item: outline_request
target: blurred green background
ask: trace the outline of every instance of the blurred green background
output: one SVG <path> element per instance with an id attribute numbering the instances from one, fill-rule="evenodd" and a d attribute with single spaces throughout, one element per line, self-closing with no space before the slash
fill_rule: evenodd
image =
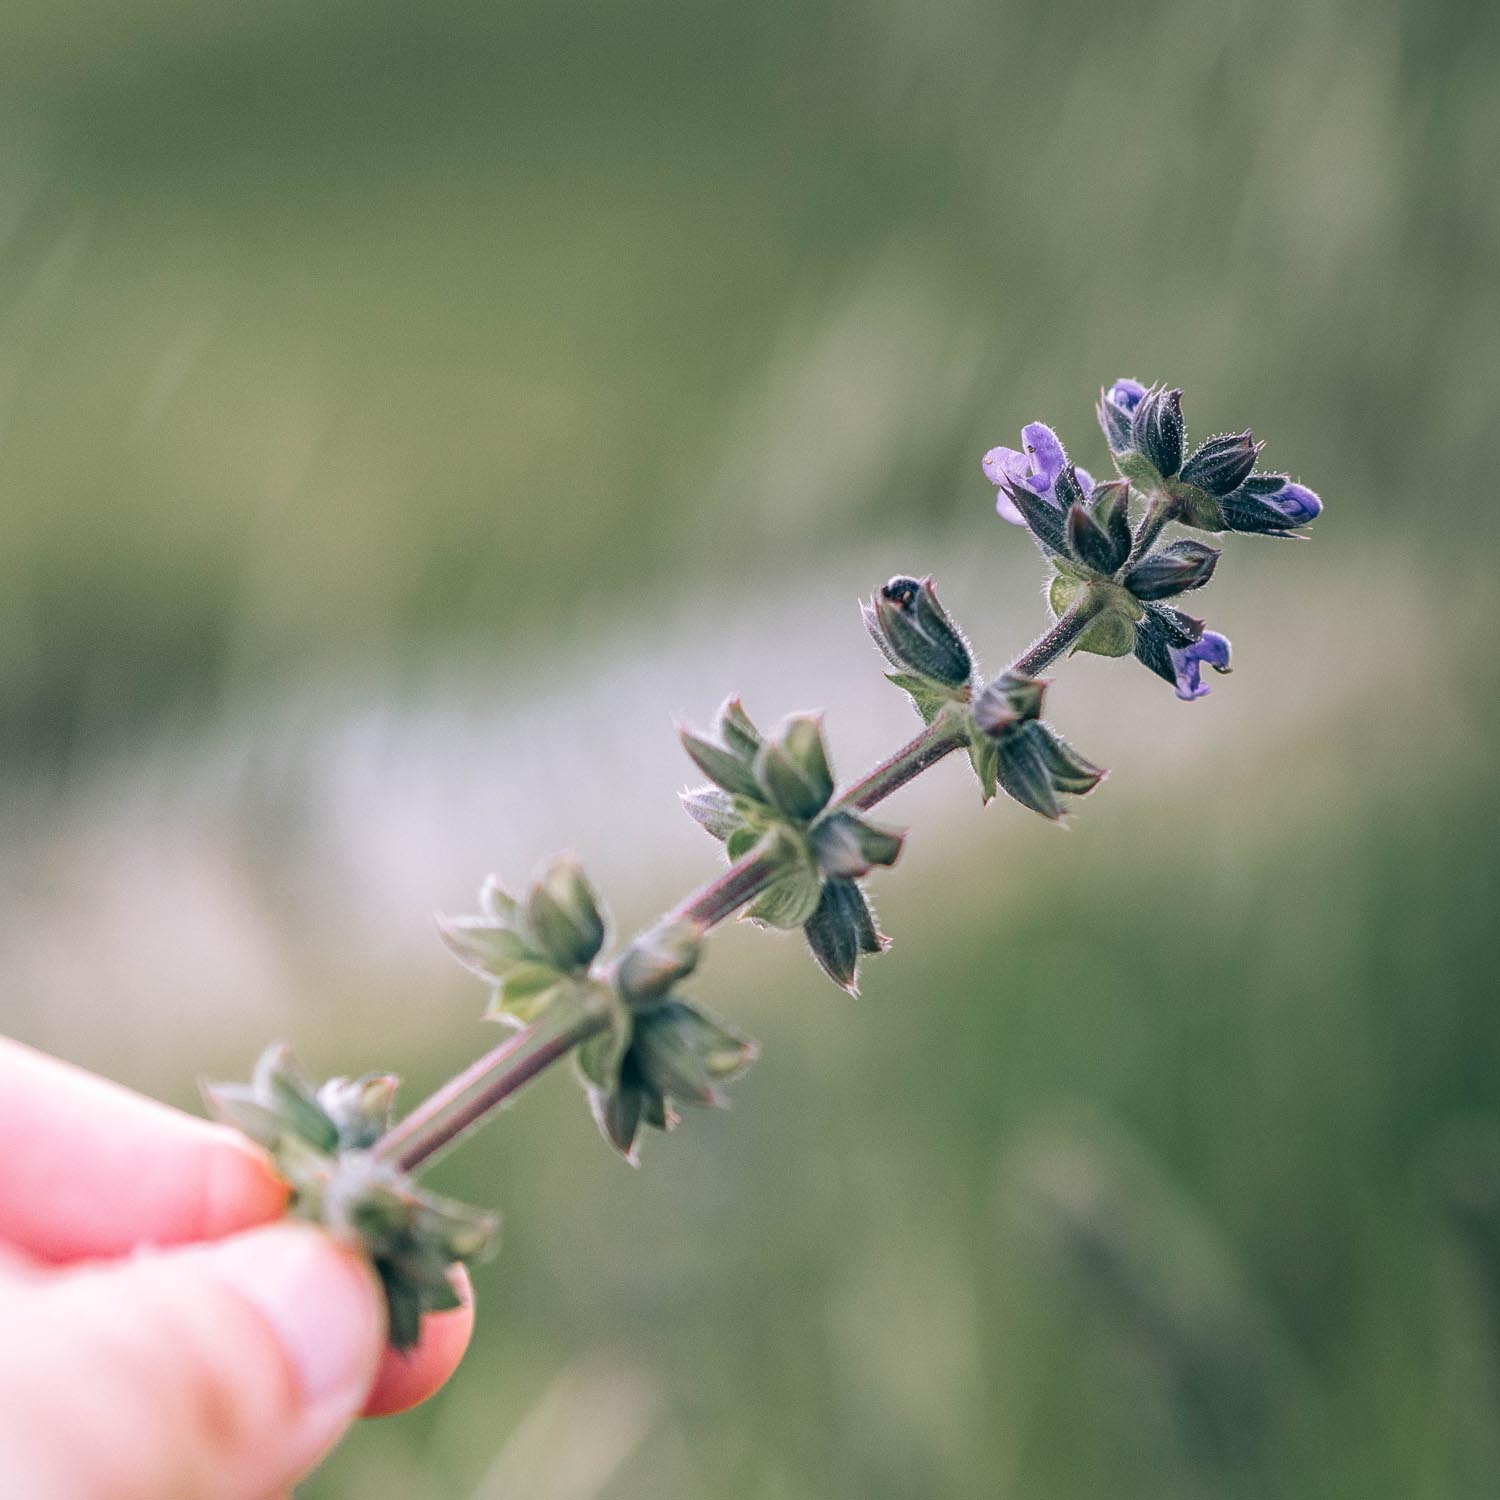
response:
<path id="1" fill-rule="evenodd" d="M 853 601 L 894 571 L 930 571 L 994 667 L 1040 627 L 1039 563 L 1022 534 L 995 523 L 978 456 L 1041 415 L 1097 470 L 1094 390 L 1121 373 L 1181 383 L 1196 436 L 1247 423 L 1329 506 L 1308 545 L 1233 541 L 1203 612 L 1237 641 L 1237 673 L 1190 707 L 1130 661 L 1068 663 L 1051 704 L 1060 727 L 1116 774 L 1063 835 L 942 768 L 891 806 L 916 834 L 877 894 L 896 944 L 851 1003 L 820 979 L 798 944 L 735 929 L 717 941 L 695 991 L 764 1043 L 728 1117 L 693 1118 L 631 1173 L 599 1144 L 574 1084 L 551 1076 L 435 1178 L 507 1215 L 504 1253 L 479 1273 L 480 1335 L 460 1376 L 427 1410 L 360 1429 L 305 1489 L 320 1500 L 948 1497 L 1481 1497 L 1500 1492 L 1500 1005 L 1491 976 L 1499 887 L 1489 460 L 1500 404 L 1500 8 L 1476 5 L 979 3 L 350 0 L 9 0 L 0 21 L 0 917 L 7 1031 L 191 1107 L 197 1075 L 241 1075 L 265 1039 L 287 1034 L 317 1072 L 400 1068 L 409 1101 L 495 1038 L 475 1021 L 483 996 L 438 951 L 429 912 L 573 846 L 631 927 L 712 869 L 717 852 L 674 806 L 687 771 L 669 728 L 739 689 L 758 718 L 825 703 L 838 765 L 849 776 L 913 727 L 862 636 Z"/>

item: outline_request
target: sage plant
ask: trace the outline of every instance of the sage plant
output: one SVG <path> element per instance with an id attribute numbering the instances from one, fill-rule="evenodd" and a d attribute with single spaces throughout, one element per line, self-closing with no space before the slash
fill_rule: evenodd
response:
<path id="1" fill-rule="evenodd" d="M 495 1243 L 495 1217 L 433 1195 L 416 1180 L 422 1167 L 489 1117 L 529 1080 L 571 1054 L 603 1139 L 633 1164 L 645 1129 L 671 1130 L 681 1107 L 722 1105 L 724 1088 L 755 1059 L 756 1045 L 685 992 L 712 928 L 738 913 L 763 927 L 801 931 L 818 966 L 839 987 L 854 994 L 861 960 L 887 947 L 864 890 L 867 876 L 898 861 L 906 835 L 869 816 L 893 792 L 954 752 L 967 754 L 986 804 L 999 791 L 1054 822 L 1107 774 L 1067 742 L 1043 715 L 1046 668 L 1072 652 L 1134 657 L 1191 701 L 1207 693 L 1201 669 L 1230 670 L 1230 642 L 1173 602 L 1209 583 L 1221 553 L 1191 533 L 1245 532 L 1290 537 L 1322 510 L 1316 494 L 1283 475 L 1254 472 L 1261 447 L 1247 429 L 1186 449 L 1180 390 L 1120 379 L 1100 394 L 1097 412 L 1118 476 L 1098 482 L 1070 460 L 1056 433 L 1037 421 L 1022 428 L 1019 448 L 994 447 L 982 461 L 1001 518 L 1029 529 L 1049 568 L 1050 627 L 998 674 L 986 679 L 928 578 L 893 577 L 862 606 L 866 627 L 921 721 L 921 731 L 873 769 L 838 791 L 818 714 L 796 714 L 763 733 L 736 697 L 725 701 L 712 732 L 680 730 L 683 747 L 707 784 L 681 795 L 685 811 L 725 848 L 725 868 L 607 958 L 605 909 L 578 863 L 564 855 L 545 863 L 518 895 L 492 876 L 480 889 L 477 914 L 438 919 L 442 937 L 458 960 L 491 990 L 486 1016 L 508 1028 L 503 1041 L 394 1123 L 395 1077 L 382 1074 L 313 1084 L 283 1044 L 262 1055 L 250 1083 L 207 1086 L 209 1107 L 267 1149 L 291 1189 L 290 1210 L 367 1254 L 386 1291 L 392 1344 L 414 1343 L 422 1312 L 456 1306 L 451 1266 L 481 1258 Z M 1163 542 L 1171 525 L 1189 534 Z"/>

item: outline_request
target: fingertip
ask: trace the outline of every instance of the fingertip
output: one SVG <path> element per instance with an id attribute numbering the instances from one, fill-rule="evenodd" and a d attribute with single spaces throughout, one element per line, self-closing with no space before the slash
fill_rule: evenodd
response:
<path id="1" fill-rule="evenodd" d="M 444 1385 L 462 1360 L 470 1342 L 474 1323 L 473 1288 L 464 1267 L 456 1265 L 450 1273 L 456 1290 L 463 1299 L 462 1307 L 423 1316 L 418 1344 L 407 1350 L 384 1349 L 361 1415 L 368 1417 L 379 1417 L 401 1413 L 425 1401 Z"/>
<path id="2" fill-rule="evenodd" d="M 266 1153 L 228 1126 L 208 1126 L 199 1152 L 203 1181 L 197 1198 L 201 1220 L 190 1238 L 212 1240 L 275 1221 L 285 1213 L 289 1192 L 287 1184 L 276 1175 Z"/>

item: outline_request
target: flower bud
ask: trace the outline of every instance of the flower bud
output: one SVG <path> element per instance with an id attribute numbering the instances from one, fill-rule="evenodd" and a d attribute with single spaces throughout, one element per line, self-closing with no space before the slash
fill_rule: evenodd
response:
<path id="1" fill-rule="evenodd" d="M 1134 434 L 1133 415 L 1148 389 L 1138 381 L 1121 378 L 1108 388 L 1101 391 L 1096 410 L 1099 422 L 1112 453 L 1118 456 L 1135 450 L 1137 446 Z"/>
<path id="2" fill-rule="evenodd" d="M 688 815 L 715 838 L 724 841 L 742 825 L 743 820 L 729 795 L 717 787 L 709 786 L 679 793 L 679 799 Z"/>
<path id="3" fill-rule="evenodd" d="M 634 940 L 623 955 L 616 972 L 616 983 L 622 995 L 633 1005 L 640 1005 L 658 999 L 695 969 L 701 954 L 705 929 L 694 921 L 676 921 L 658 925 Z"/>
<path id="4" fill-rule="evenodd" d="M 1094 572 L 1110 578 L 1124 562 L 1129 553 L 1130 539 L 1128 528 L 1124 532 L 1122 549 L 1118 531 L 1113 535 L 1098 523 L 1082 503 L 1075 503 L 1067 513 L 1067 535 L 1071 556 Z"/>
<path id="5" fill-rule="evenodd" d="M 999 742 L 997 775 L 1000 786 L 1014 799 L 1051 820 L 1060 820 L 1065 810 L 1057 794 L 1083 795 L 1092 790 L 1106 776 L 1104 770 L 1087 761 L 1064 743 L 1041 721 L 1030 721 Z"/>
<path id="6" fill-rule="evenodd" d="M 808 821 L 822 811 L 832 794 L 834 783 L 823 739 L 820 715 L 797 715 L 789 718 L 775 738 L 763 742 L 755 753 L 753 769 L 761 797 L 780 814 L 796 821 Z"/>
<path id="7" fill-rule="evenodd" d="M 390 1126 L 399 1079 L 393 1074 L 368 1074 L 356 1079 L 334 1078 L 327 1081 L 316 1091 L 318 1104 L 337 1129 L 341 1147 L 369 1149 Z"/>
<path id="8" fill-rule="evenodd" d="M 358 1245 L 371 1262 L 385 1295 L 389 1343 L 400 1350 L 416 1342 L 422 1314 L 459 1305 L 448 1273 L 454 1261 L 477 1261 L 495 1245 L 497 1222 L 494 1216 L 430 1193 L 399 1168 L 372 1155 L 369 1149 L 388 1126 L 396 1079 L 386 1075 L 330 1080 L 317 1088 L 282 1044 L 261 1055 L 250 1084 L 207 1084 L 204 1096 L 217 1117 L 245 1131 L 272 1154 L 277 1172 L 292 1187 L 290 1214 L 321 1226 L 343 1243 Z"/>
<path id="9" fill-rule="evenodd" d="M 692 1006 L 678 1000 L 668 1000 L 639 1016 L 630 1055 L 642 1078 L 663 1095 L 681 1103 L 722 1108 L 725 1102 L 718 1085 L 741 1074 L 755 1058 L 757 1049 L 752 1041 Z"/>
<path id="10" fill-rule="evenodd" d="M 966 643 L 939 603 L 930 578 L 920 580 L 897 576 L 884 585 L 863 609 L 866 626 L 877 645 L 894 665 L 952 689 L 967 686 L 972 674 L 972 660 Z"/>
<path id="11" fill-rule="evenodd" d="M 603 945 L 604 925 L 593 890 L 575 859 L 561 855 L 545 866 L 526 894 L 525 922 L 540 951 L 564 971 L 585 969 Z"/>
<path id="12" fill-rule="evenodd" d="M 1316 519 L 1323 509 L 1321 499 L 1308 488 L 1292 481 L 1284 475 L 1252 475 L 1219 502 L 1226 528 L 1234 531 L 1265 534 L 1285 534 Z"/>
<path id="13" fill-rule="evenodd" d="M 1207 695 L 1209 688 L 1201 682 L 1201 666 L 1207 664 L 1222 674 L 1230 671 L 1230 643 L 1223 635 L 1205 630 L 1203 622 L 1169 605 L 1152 603 L 1145 606 L 1145 614 L 1137 630 L 1135 654 L 1144 665 L 1172 686 L 1185 702 Z"/>
<path id="14" fill-rule="evenodd" d="M 1150 601 L 1168 598 L 1206 585 L 1212 577 L 1220 554 L 1219 550 L 1193 540 L 1181 540 L 1148 555 L 1126 572 L 1122 580 L 1125 587 L 1137 600 Z"/>
<path id="15" fill-rule="evenodd" d="M 1135 408 L 1132 419 L 1133 446 L 1142 452 L 1163 478 L 1171 478 L 1177 474 L 1182 465 L 1185 430 L 1181 404 L 1181 389 L 1154 388 L 1146 393 Z"/>
<path id="16" fill-rule="evenodd" d="M 830 879 L 824 885 L 818 908 L 804 926 L 804 933 L 814 958 L 832 981 L 852 995 L 858 994 L 857 965 L 861 955 L 882 953 L 891 941 L 879 932 L 863 892 L 854 880 Z"/>
<path id="17" fill-rule="evenodd" d="M 1223 496 L 1235 489 L 1250 475 L 1262 446 L 1254 441 L 1252 432 L 1248 429 L 1240 434 L 1228 434 L 1210 438 L 1199 447 L 1183 465 L 1180 478 L 1215 496 Z"/>
<path id="18" fill-rule="evenodd" d="M 1201 665 L 1208 665 L 1221 675 L 1231 672 L 1231 644 L 1227 638 L 1216 632 L 1205 630 L 1198 640 L 1185 647 L 1171 649 L 1177 696 L 1185 701 L 1191 701 L 1207 694 L 1209 690 L 1201 681 Z"/>
<path id="19" fill-rule="evenodd" d="M 1133 544 L 1129 513 L 1129 482 L 1123 478 L 1102 482 L 1095 487 L 1091 499 L 1094 519 L 1109 538 L 1115 560 L 1111 573 L 1115 572 L 1127 560 Z"/>
<path id="20" fill-rule="evenodd" d="M 997 741 L 1004 738 L 1022 724 L 1034 720 L 1039 716 L 1047 682 L 1007 671 L 986 684 L 975 697 L 972 713 L 975 726 L 983 736 Z"/>
<path id="21" fill-rule="evenodd" d="M 849 810 L 838 807 L 818 820 L 810 831 L 810 844 L 820 872 L 827 877 L 851 879 L 863 875 L 876 865 L 887 866 L 894 864 L 902 849 L 905 835 L 885 829 Z"/>

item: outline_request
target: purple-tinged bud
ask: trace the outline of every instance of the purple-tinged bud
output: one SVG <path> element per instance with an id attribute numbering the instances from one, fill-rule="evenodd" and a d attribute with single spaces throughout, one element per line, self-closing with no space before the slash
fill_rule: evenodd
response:
<path id="1" fill-rule="evenodd" d="M 1097 574 L 1109 579 L 1125 561 L 1130 547 L 1130 535 L 1127 526 L 1122 537 L 1118 529 L 1105 530 L 1082 503 L 1076 503 L 1067 512 L 1067 537 L 1072 557 Z"/>
<path id="2" fill-rule="evenodd" d="M 1096 409 L 1097 416 L 1112 453 L 1118 455 L 1133 451 L 1137 445 L 1134 439 L 1132 416 L 1148 389 L 1138 381 L 1122 378 L 1106 389 L 1102 389 Z"/>
<path id="3" fill-rule="evenodd" d="M 1314 492 L 1282 475 L 1252 475 L 1232 492 L 1223 496 L 1219 501 L 1227 529 L 1242 532 L 1264 534 L 1284 534 L 1297 527 L 1312 523 L 1322 512 L 1322 502 Z"/>
<path id="4" fill-rule="evenodd" d="M 1183 465 L 1180 478 L 1215 496 L 1224 496 L 1240 486 L 1250 474 L 1263 445 L 1255 442 L 1248 428 L 1243 434 L 1227 434 L 1210 438 L 1199 447 Z"/>
<path id="5" fill-rule="evenodd" d="M 1220 555 L 1219 550 L 1193 540 L 1181 540 L 1147 556 L 1128 570 L 1122 580 L 1126 589 L 1142 602 L 1166 599 L 1204 586 L 1211 578 Z"/>
<path id="6" fill-rule="evenodd" d="M 930 578 L 895 577 L 890 580 L 863 609 L 866 627 L 881 650 L 893 664 L 921 678 L 951 688 L 966 687 L 974 671 L 968 646 L 938 600 Z"/>
<path id="7" fill-rule="evenodd" d="M 1223 675 L 1230 671 L 1231 646 L 1227 638 L 1215 632 L 1205 630 L 1199 640 L 1181 648 L 1171 648 L 1170 653 L 1174 669 L 1177 696 L 1185 701 L 1191 701 L 1207 694 L 1210 688 L 1201 682 L 1200 669 L 1204 663 Z"/>
<path id="8" fill-rule="evenodd" d="M 1135 407 L 1132 418 L 1133 446 L 1145 455 L 1163 478 L 1176 476 L 1182 465 L 1185 428 L 1181 405 L 1182 390 L 1156 388 L 1147 392 Z"/>
<path id="9" fill-rule="evenodd" d="M 972 710 L 974 725 L 982 736 L 997 741 L 1006 737 L 1022 724 L 1036 720 L 1040 714 L 1047 681 L 1007 671 L 986 684 L 975 697 Z"/>
<path id="10" fill-rule="evenodd" d="M 1041 497 L 1025 486 L 1008 484 L 1002 491 L 1002 495 L 1044 547 L 1056 553 L 1068 554 L 1065 513 L 1056 506 L 1051 498 Z"/>
<path id="11" fill-rule="evenodd" d="M 1204 622 L 1172 606 L 1159 603 L 1147 603 L 1135 630 L 1134 653 L 1144 666 L 1175 687 L 1177 682 L 1176 670 L 1171 651 L 1185 647 L 1199 640 L 1204 630 Z"/>
<path id="12" fill-rule="evenodd" d="M 1105 531 L 1118 558 L 1114 568 L 1121 567 L 1129 555 L 1133 544 L 1129 515 L 1129 482 L 1123 479 L 1115 479 L 1098 484 L 1093 490 L 1092 503 L 1094 519 Z"/>

